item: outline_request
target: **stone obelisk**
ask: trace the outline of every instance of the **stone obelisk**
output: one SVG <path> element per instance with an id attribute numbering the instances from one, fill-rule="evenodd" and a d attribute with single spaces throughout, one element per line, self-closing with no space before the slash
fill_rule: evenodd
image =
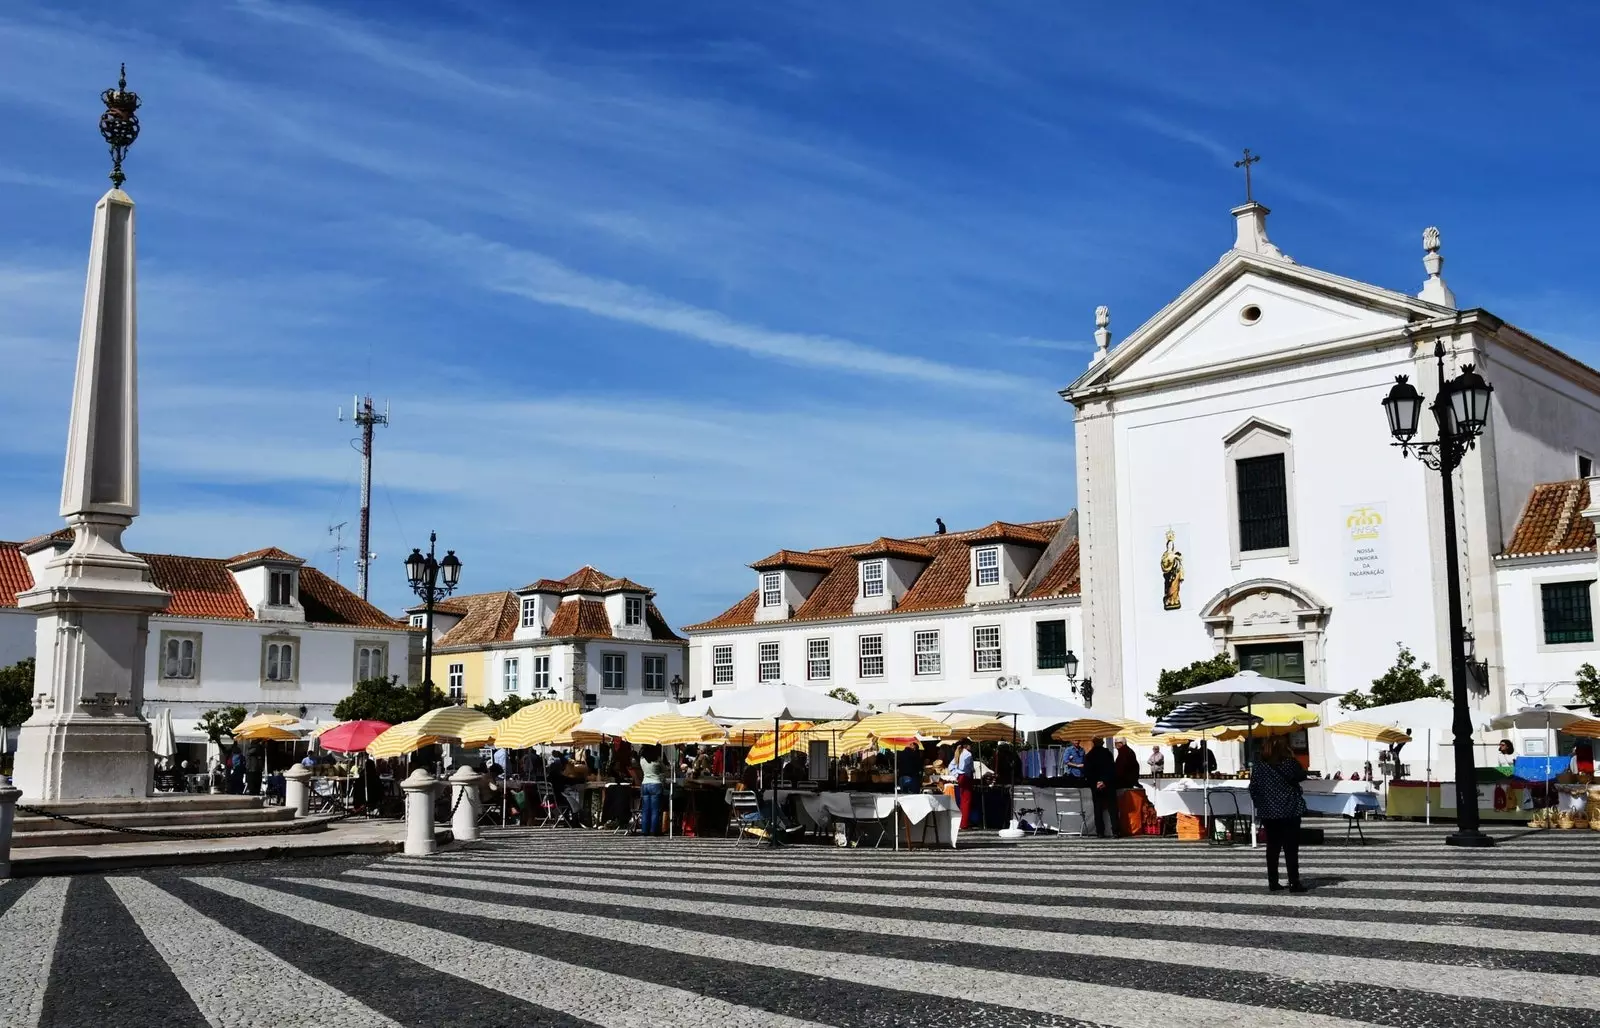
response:
<path id="1" fill-rule="evenodd" d="M 18 605 L 37 613 L 34 714 L 20 729 L 13 779 L 27 800 L 42 801 L 149 796 L 154 782 L 150 726 L 141 715 L 149 615 L 164 609 L 170 597 L 152 583 L 148 564 L 123 548 L 121 536 L 139 512 L 134 206 L 123 187 L 122 160 L 139 132 L 137 95 L 126 90 L 125 72 L 115 89 L 104 90 L 100 127 L 113 157 L 112 187 L 96 204 L 69 429 L 60 512 L 74 536 L 69 548 L 47 565 L 33 589 L 18 596 Z"/>

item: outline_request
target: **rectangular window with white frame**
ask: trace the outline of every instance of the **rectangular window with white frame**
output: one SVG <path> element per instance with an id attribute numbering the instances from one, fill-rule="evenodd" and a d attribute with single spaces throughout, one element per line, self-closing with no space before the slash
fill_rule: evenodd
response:
<path id="1" fill-rule="evenodd" d="M 1002 668 L 1000 628 L 997 624 L 989 626 L 977 626 L 973 628 L 973 668 L 975 672 L 997 671 Z"/>
<path id="2" fill-rule="evenodd" d="M 858 640 L 858 671 L 861 678 L 880 678 L 884 676 L 885 668 L 883 649 L 883 636 L 879 634 L 860 636 Z"/>
<path id="3" fill-rule="evenodd" d="M 939 630 L 918 630 L 914 634 L 915 673 L 919 675 L 937 675 L 942 673 L 942 655 Z"/>
<path id="4" fill-rule="evenodd" d="M 779 643 L 775 642 L 760 642 L 758 648 L 758 682 L 775 682 L 781 679 L 781 668 L 779 648 Z"/>
<path id="5" fill-rule="evenodd" d="M 387 644 L 379 642 L 359 641 L 356 644 L 356 657 L 355 680 L 359 682 L 371 679 L 381 679 L 387 677 Z"/>
<path id="6" fill-rule="evenodd" d="M 520 687 L 520 658 L 506 658 L 503 664 L 502 676 L 504 693 L 508 695 L 518 694 Z"/>
<path id="7" fill-rule="evenodd" d="M 269 574 L 269 606 L 290 606 L 293 602 L 293 586 L 294 572 L 286 570 L 271 570 Z"/>
<path id="8" fill-rule="evenodd" d="M 885 562 L 881 560 L 870 560 L 861 562 L 860 569 L 860 595 L 864 598 L 878 597 L 883 595 L 885 587 Z"/>
<path id="9" fill-rule="evenodd" d="M 538 627 L 539 621 L 537 597 L 528 596 L 521 599 L 521 627 L 525 628 Z"/>
<path id="10" fill-rule="evenodd" d="M 642 658 L 642 687 L 644 692 L 659 694 L 666 693 L 666 656 L 659 654 L 645 654 Z"/>
<path id="11" fill-rule="evenodd" d="M 622 653 L 604 653 L 602 657 L 602 690 L 612 692 L 626 691 L 626 655 Z"/>
<path id="12" fill-rule="evenodd" d="M 730 685 L 734 683 L 735 677 L 735 669 L 733 645 L 715 645 L 712 652 L 712 685 Z"/>
<path id="13" fill-rule="evenodd" d="M 977 586 L 993 586 L 1000 584 L 1000 549 L 996 546 L 988 546 L 975 549 L 976 581 Z"/>
<path id="14" fill-rule="evenodd" d="M 161 632 L 161 677 L 166 680 L 177 681 L 195 681 L 199 679 L 200 661 L 200 634 Z"/>
<path id="15" fill-rule="evenodd" d="M 414 614 L 410 616 L 410 626 L 413 628 L 426 628 L 426 614 Z"/>
<path id="16" fill-rule="evenodd" d="M 539 655 L 532 658 L 532 685 L 534 693 L 543 696 L 550 688 L 550 657 L 546 655 Z"/>
<path id="17" fill-rule="evenodd" d="M 761 580 L 761 606 L 770 608 L 780 606 L 782 601 L 781 576 L 778 572 L 763 572 Z"/>
<path id="18" fill-rule="evenodd" d="M 807 678 L 811 681 L 827 681 L 831 676 L 830 640 L 825 638 L 807 640 Z"/>
<path id="19" fill-rule="evenodd" d="M 448 697 L 453 701 L 459 701 L 465 699 L 464 680 L 464 663 L 450 663 L 448 667 L 447 675 L 448 691 Z"/>
<path id="20" fill-rule="evenodd" d="M 644 600 L 639 597 L 625 597 L 624 602 L 625 609 L 624 614 L 624 626 L 641 626 L 644 622 Z"/>
<path id="21" fill-rule="evenodd" d="M 275 683 L 293 683 L 296 679 L 298 648 L 298 640 L 292 637 L 268 637 L 263 641 L 262 660 L 264 681 Z"/>

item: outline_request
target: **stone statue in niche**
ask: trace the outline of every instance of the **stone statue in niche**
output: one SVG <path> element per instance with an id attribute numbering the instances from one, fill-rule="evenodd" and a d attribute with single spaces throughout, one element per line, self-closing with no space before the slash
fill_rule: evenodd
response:
<path id="1" fill-rule="evenodd" d="M 1163 605 L 1165 610 L 1176 610 L 1181 608 L 1181 584 L 1183 580 L 1183 555 L 1176 549 L 1175 533 L 1169 528 L 1166 533 L 1165 548 L 1159 562 L 1164 583 L 1164 598 Z"/>

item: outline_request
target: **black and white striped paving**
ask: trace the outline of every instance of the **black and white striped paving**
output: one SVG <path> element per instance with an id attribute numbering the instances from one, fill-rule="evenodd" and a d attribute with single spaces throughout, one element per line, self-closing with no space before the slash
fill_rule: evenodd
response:
<path id="1" fill-rule="evenodd" d="M 304 860 L 69 878 L 0 881 L 0 1028 L 157 1026 L 642 1026 L 1071 1026 L 1288 1028 L 1600 1025 L 1600 832 L 1500 832 L 1504 842 L 1489 852 L 1446 849 L 1440 828 L 1380 824 L 1367 847 L 1332 845 L 1302 851 L 1310 895 L 1268 894 L 1259 851 L 1162 840 L 1036 839 L 1018 845 L 900 853 L 807 846 L 770 850 L 716 841 L 624 838 L 587 832 L 534 830 L 491 836 L 482 846 L 427 858 Z"/>

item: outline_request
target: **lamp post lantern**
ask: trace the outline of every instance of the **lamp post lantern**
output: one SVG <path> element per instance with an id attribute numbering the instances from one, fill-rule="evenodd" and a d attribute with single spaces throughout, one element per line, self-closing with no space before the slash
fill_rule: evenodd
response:
<path id="1" fill-rule="evenodd" d="M 417 547 L 405 559 L 408 582 L 416 595 L 422 599 L 425 605 L 424 670 L 422 686 L 425 696 L 431 697 L 434 685 L 431 675 L 431 663 L 433 644 L 433 616 L 436 603 L 453 593 L 459 581 L 462 564 L 453 550 L 448 550 L 443 560 L 435 558 L 437 534 L 430 531 L 429 551 L 425 554 Z"/>
<path id="2" fill-rule="evenodd" d="M 670 683 L 671 694 L 674 701 L 680 704 L 687 702 L 689 690 L 680 675 L 675 674 Z"/>
<path id="3" fill-rule="evenodd" d="M 1415 455 L 1425 466 L 1440 473 L 1443 507 L 1444 545 L 1446 562 L 1447 612 L 1453 707 L 1453 724 L 1458 830 L 1445 838 L 1448 845 L 1471 847 L 1493 846 L 1494 839 L 1481 831 L 1467 682 L 1467 635 L 1463 620 L 1453 474 L 1484 429 L 1490 407 L 1492 388 L 1468 363 L 1454 379 L 1445 379 L 1444 358 L 1447 350 L 1440 339 L 1434 349 L 1441 391 L 1430 406 L 1439 431 L 1436 441 L 1414 442 L 1425 397 L 1401 374 L 1382 402 L 1392 435 L 1403 456 Z"/>
<path id="4" fill-rule="evenodd" d="M 1092 707 L 1093 688 L 1091 678 L 1084 677 L 1081 687 L 1078 683 L 1078 674 L 1080 667 L 1080 660 L 1073 650 L 1068 650 L 1065 656 L 1063 668 L 1068 682 L 1073 694 L 1081 698 L 1085 707 Z"/>

